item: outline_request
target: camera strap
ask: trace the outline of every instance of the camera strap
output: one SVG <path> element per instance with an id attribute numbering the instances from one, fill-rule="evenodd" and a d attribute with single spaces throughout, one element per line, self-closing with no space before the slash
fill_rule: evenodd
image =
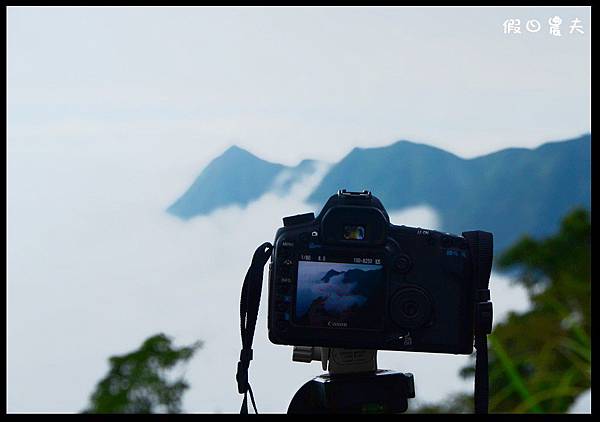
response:
<path id="1" fill-rule="evenodd" d="M 252 261 L 244 280 L 241 293 L 240 306 L 240 324 L 242 347 L 240 354 L 240 359 L 237 365 L 236 379 L 239 393 L 244 395 L 242 405 L 240 410 L 240 414 L 248 414 L 248 392 L 255 412 L 258 414 L 252 390 L 248 381 L 248 371 L 250 362 L 253 358 L 252 344 L 256 325 L 263 281 L 264 267 L 270 256 L 273 247 L 271 243 L 265 242 L 257 248 L 253 256 Z"/>
<path id="2" fill-rule="evenodd" d="M 490 232 L 479 231 L 463 232 L 469 244 L 471 258 L 473 275 L 476 285 L 476 293 L 474 323 L 474 340 L 476 352 L 474 398 L 474 411 L 479 414 L 488 413 L 489 390 L 488 367 L 488 354 L 487 335 L 491 333 L 493 316 L 492 304 L 490 300 L 489 281 L 493 257 L 493 236 Z"/>

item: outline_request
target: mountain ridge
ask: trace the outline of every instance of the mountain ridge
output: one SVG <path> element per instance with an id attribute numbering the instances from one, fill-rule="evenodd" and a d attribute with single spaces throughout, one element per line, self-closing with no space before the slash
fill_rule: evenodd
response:
<path id="1" fill-rule="evenodd" d="M 442 149 L 425 144 L 402 139 L 387 146 L 368 148 L 355 147 L 339 161 L 331 166 L 326 174 L 305 202 L 320 208 L 329 196 L 341 188 L 352 190 L 368 189 L 381 199 L 387 210 L 395 210 L 422 205 L 430 205 L 440 215 L 441 230 L 455 233 L 475 229 L 492 231 L 496 236 L 496 245 L 500 250 L 525 232 L 535 237 L 548 234 L 557 228 L 561 216 L 576 206 L 591 207 L 591 132 L 575 138 L 545 143 L 534 148 L 512 147 L 470 158 L 464 158 Z M 234 204 L 244 206 L 270 191 L 282 194 L 294 183 L 306 174 L 310 174 L 319 162 L 315 160 L 303 160 L 295 166 L 288 166 L 263 160 L 237 146 L 231 146 L 205 168 L 185 194 L 169 207 L 168 212 L 185 219 L 207 214 L 221 207 Z M 286 171 L 285 183 L 276 188 L 271 181 Z"/>
<path id="2" fill-rule="evenodd" d="M 310 204 L 320 207 L 331 194 L 341 187 L 351 190 L 369 189 L 382 200 L 388 211 L 426 204 L 435 209 L 441 219 L 442 230 L 455 233 L 475 229 L 489 230 L 500 235 L 496 237 L 496 245 L 501 249 L 526 232 L 534 236 L 546 235 L 556 229 L 561 216 L 576 206 L 590 207 L 591 203 L 591 133 L 573 139 L 541 145 L 533 149 L 511 148 L 472 158 L 465 159 L 441 150 L 427 147 L 413 148 L 410 154 L 400 151 L 398 143 L 388 147 L 351 152 L 333 167 L 307 199 Z"/>

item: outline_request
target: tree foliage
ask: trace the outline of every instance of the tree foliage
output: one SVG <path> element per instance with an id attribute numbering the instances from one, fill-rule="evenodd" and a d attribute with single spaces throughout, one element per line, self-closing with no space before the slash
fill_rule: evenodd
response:
<path id="1" fill-rule="evenodd" d="M 506 320 L 496 325 L 489 341 L 490 412 L 541 413 L 559 413 L 566 412 L 578 396 L 591 387 L 591 224 L 589 212 L 583 209 L 576 209 L 563 219 L 559 232 L 549 238 L 538 240 L 526 236 L 498 257 L 497 266 L 501 269 L 515 271 L 518 275 L 516 281 L 527 287 L 532 307 L 526 312 L 510 314 Z M 452 396 L 446 404 L 423 407 L 418 411 L 452 412 L 471 411 L 471 402 Z M 467 378 L 475 373 L 472 365 L 460 371 Z"/>
<path id="2" fill-rule="evenodd" d="M 90 399 L 91 403 L 84 413 L 179 413 L 181 409 L 181 401 L 183 392 L 188 388 L 188 384 L 181 378 L 170 380 L 168 372 L 178 364 L 187 362 L 201 346 L 201 342 L 179 348 L 172 347 L 170 338 L 163 334 L 158 334 L 145 340 L 139 349 L 125 355 L 109 357 L 110 368 L 109 372 L 97 385 L 95 390 Z"/>

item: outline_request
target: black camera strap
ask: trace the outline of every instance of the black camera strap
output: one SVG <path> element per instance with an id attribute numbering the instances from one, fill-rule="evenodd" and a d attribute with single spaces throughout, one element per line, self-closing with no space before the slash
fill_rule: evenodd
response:
<path id="1" fill-rule="evenodd" d="M 475 413 L 488 413 L 489 390 L 488 367 L 488 354 L 487 335 L 491 333 L 493 316 L 492 304 L 490 300 L 489 281 L 493 257 L 493 236 L 490 232 L 479 231 L 463 232 L 469 244 L 471 258 L 473 275 L 476 285 L 476 296 L 474 314 L 474 334 L 476 354 L 475 371 L 474 406 Z"/>
<path id="2" fill-rule="evenodd" d="M 247 400 L 249 392 L 254 412 L 258 414 L 252 390 L 248 381 L 248 371 L 250 362 L 253 358 L 252 344 L 257 320 L 263 280 L 264 267 L 271 254 L 272 246 L 269 242 L 265 242 L 257 248 L 253 256 L 251 265 L 248 270 L 243 283 L 240 302 L 240 323 L 242 346 L 240 357 L 237 367 L 236 379 L 239 393 L 244 395 L 240 413 L 243 414 L 248 414 L 248 405 Z"/>

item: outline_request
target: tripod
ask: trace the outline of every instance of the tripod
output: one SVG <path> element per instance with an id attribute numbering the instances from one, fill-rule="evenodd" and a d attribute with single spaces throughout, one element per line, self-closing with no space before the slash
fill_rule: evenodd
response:
<path id="1" fill-rule="evenodd" d="M 309 363 L 314 360 L 321 360 L 323 370 L 328 370 L 328 373 L 322 374 L 305 383 L 295 394 L 288 408 L 287 414 L 344 413 L 402 413 L 406 411 L 408 406 L 408 398 L 415 398 L 413 374 L 387 370 L 377 370 L 376 350 L 346 349 L 303 346 L 294 346 L 292 361 Z"/>

